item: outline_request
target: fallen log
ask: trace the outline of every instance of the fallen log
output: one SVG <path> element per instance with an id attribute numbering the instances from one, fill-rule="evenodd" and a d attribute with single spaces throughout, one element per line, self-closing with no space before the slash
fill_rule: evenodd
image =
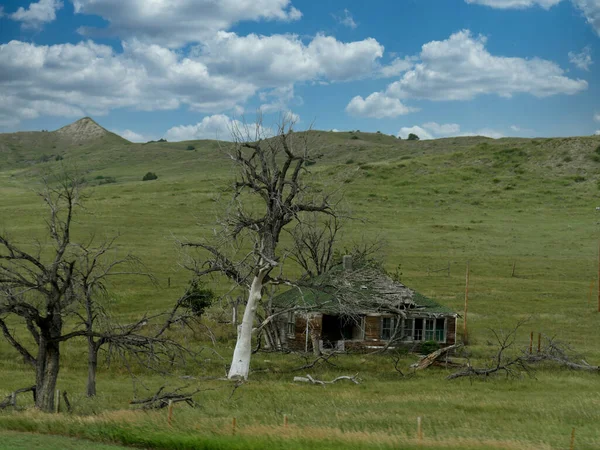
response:
<path id="1" fill-rule="evenodd" d="M 28 387 L 19 389 L 13 392 L 7 396 L 4 400 L 0 402 L 0 410 L 11 406 L 15 408 L 17 407 L 17 394 L 23 393 L 31 391 L 33 394 L 34 401 L 35 403 L 36 391 L 36 386 L 35 385 Z"/>
<path id="2" fill-rule="evenodd" d="M 185 387 L 179 388 L 172 392 L 163 392 L 165 386 L 162 386 L 153 396 L 143 399 L 139 399 L 130 401 L 130 405 L 136 405 L 137 408 L 146 410 L 149 409 L 161 409 L 167 407 L 170 401 L 172 403 L 184 402 L 192 407 L 196 407 L 199 405 L 191 397 L 200 391 L 199 389 L 189 393 L 180 393 L 179 391 Z"/>
<path id="3" fill-rule="evenodd" d="M 302 382 L 320 385 L 324 386 L 327 384 L 333 384 L 339 381 L 343 380 L 347 380 L 352 382 L 357 385 L 361 383 L 358 378 L 358 373 L 353 376 L 340 376 L 330 381 L 324 381 L 315 379 L 311 375 L 307 374 L 306 377 L 301 377 L 297 376 L 292 380 L 295 382 Z"/>
<path id="4" fill-rule="evenodd" d="M 422 370 L 427 368 L 435 362 L 452 351 L 460 347 L 463 344 L 455 344 L 450 346 L 439 349 L 429 354 L 422 359 L 417 363 L 412 366 L 415 370 Z"/>

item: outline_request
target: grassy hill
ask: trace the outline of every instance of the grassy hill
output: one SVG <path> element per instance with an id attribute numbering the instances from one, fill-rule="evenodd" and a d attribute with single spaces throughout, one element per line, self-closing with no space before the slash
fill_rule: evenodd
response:
<path id="1" fill-rule="evenodd" d="M 380 237 L 387 241 L 384 259 L 389 270 L 401 264 L 402 282 L 459 311 L 463 308 L 465 262 L 471 263 L 470 319 L 471 350 L 476 360 L 492 352 L 490 328 L 510 329 L 520 319 L 531 318 L 518 339 L 526 344 L 530 331 L 559 336 L 597 365 L 600 361 L 599 317 L 594 298 L 589 302 L 590 283 L 597 275 L 600 167 L 600 137 L 534 139 L 467 137 L 411 142 L 376 133 L 310 131 L 317 155 L 310 169 L 313 180 L 327 188 L 343 188 L 346 208 L 363 221 L 349 221 L 341 247 L 357 239 Z M 256 355 L 252 365 L 259 370 L 240 398 L 230 398 L 218 381 L 205 386 L 216 391 L 203 394 L 204 408 L 182 417 L 181 427 L 193 422 L 219 435 L 234 415 L 249 424 L 248 435 L 279 421 L 282 413 L 291 413 L 299 429 L 340 429 L 357 433 L 390 433 L 412 440 L 415 417 L 424 414 L 430 439 L 465 439 L 463 448 L 565 448 L 572 425 L 578 427 L 579 448 L 598 448 L 600 436 L 594 424 L 598 419 L 597 376 L 558 371 L 540 372 L 535 380 L 499 380 L 487 383 L 446 382 L 446 371 L 438 368 L 410 379 L 400 379 L 385 356 L 338 356 L 337 367 L 318 367 L 311 373 L 325 379 L 360 371 L 366 382 L 355 389 L 338 385 L 316 393 L 317 386 L 292 386 L 290 368 L 302 365 L 296 356 Z M 138 255 L 159 280 L 158 288 L 141 279 L 114 282 L 114 309 L 123 319 L 166 308 L 186 287 L 190 275 L 179 266 L 180 258 L 173 237 L 197 238 L 211 233 L 220 210 L 219 193 L 232 179 L 231 167 L 222 150 L 229 144 L 212 140 L 134 144 L 108 132 L 83 138 L 77 131 L 0 134 L 0 226 L 24 243 L 44 236 L 43 207 L 35 194 L 41 174 L 65 167 L 78 169 L 93 188 L 76 225 L 76 236 L 121 234 L 118 252 L 129 250 Z M 100 398 L 94 402 L 81 399 L 76 403 L 83 411 L 127 408 L 123 398 L 131 398 L 130 382 L 125 370 L 115 367 L 99 375 Z M 0 392 L 20 387 L 31 374 L 4 343 L 0 341 Z M 82 392 L 83 348 L 69 344 L 60 382 L 72 392 Z M 215 312 L 209 317 L 219 339 L 218 350 L 226 363 L 232 342 L 232 329 L 216 323 L 220 316 Z M 223 361 L 208 355 L 200 365 L 188 368 L 184 375 L 203 376 L 222 374 Z M 198 330 L 193 346 L 210 346 L 207 336 Z M 141 182 L 147 171 L 157 172 L 158 180 Z M 149 386 L 165 382 L 158 376 L 146 375 Z M 0 423 L 15 428 L 16 419 L 0 418 Z M 216 279 L 212 287 L 223 292 L 227 287 Z M 450 276 L 434 271 L 450 265 Z M 388 445 L 384 437 L 370 436 L 377 442 Z"/>

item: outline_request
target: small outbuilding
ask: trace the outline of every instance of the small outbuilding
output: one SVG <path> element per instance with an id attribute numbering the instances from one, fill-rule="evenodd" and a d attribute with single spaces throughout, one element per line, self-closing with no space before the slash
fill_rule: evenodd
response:
<path id="1" fill-rule="evenodd" d="M 456 343 L 456 323 L 458 314 L 448 308 L 394 280 L 379 264 L 368 262 L 353 267 L 352 260 L 349 256 L 344 256 L 344 263 L 334 267 L 324 274 L 314 278 L 273 298 L 272 303 L 275 312 L 279 312 L 278 327 L 282 344 L 290 349 L 306 351 L 335 351 L 358 350 L 397 347 L 403 345 L 413 347 L 426 342 L 430 345 L 436 343 L 442 348 Z"/>

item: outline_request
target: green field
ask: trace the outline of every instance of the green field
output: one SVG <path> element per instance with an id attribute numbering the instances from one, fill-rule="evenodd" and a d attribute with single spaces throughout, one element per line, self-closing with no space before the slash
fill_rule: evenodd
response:
<path id="1" fill-rule="evenodd" d="M 411 143 L 376 133 L 333 133 L 312 131 L 316 152 L 321 155 L 310 168 L 310 179 L 327 189 L 344 189 L 343 207 L 359 220 L 348 221 L 340 248 L 360 239 L 382 238 L 386 242 L 383 260 L 390 271 L 400 263 L 403 283 L 461 312 L 463 303 L 466 262 L 471 268 L 469 315 L 470 350 L 476 363 L 481 363 L 495 351 L 491 329 L 512 329 L 519 320 L 528 319 L 518 335 L 520 349 L 528 344 L 530 332 L 547 334 L 568 343 L 591 364 L 600 364 L 599 316 L 595 294 L 590 298 L 590 283 L 597 278 L 600 166 L 600 137 L 529 139 L 465 137 Z M 548 365 L 521 379 L 445 380 L 449 369 L 433 368 L 410 377 L 399 376 L 389 355 L 338 355 L 331 365 L 320 365 L 307 372 L 321 380 L 358 373 L 363 383 L 317 386 L 293 384 L 293 376 L 307 373 L 293 370 L 306 362 L 300 355 L 254 354 L 250 381 L 233 392 L 232 383 L 207 378 L 222 376 L 235 342 L 232 325 L 221 323 L 231 314 L 216 304 L 204 320 L 217 337 L 215 347 L 202 327 L 185 337 L 193 349 L 203 349 L 197 361 L 165 378 L 157 374 L 138 372 L 136 383 L 118 362 L 100 369 L 97 399 L 85 399 L 85 345 L 74 340 L 65 345 L 58 388 L 70 392 L 74 414 L 46 415 L 32 411 L 0 413 L 0 430 L 56 434 L 146 448 L 387 448 L 461 448 L 568 449 L 572 428 L 576 429 L 576 449 L 600 449 L 600 395 L 598 374 L 580 373 Z M 158 287 L 141 278 L 113 282 L 111 310 L 123 321 L 169 308 L 187 286 L 190 276 L 181 266 L 175 238 L 199 238 L 211 234 L 222 204 L 218 199 L 234 173 L 219 144 L 213 141 L 131 144 L 113 135 L 81 145 L 55 138 L 52 133 L 0 134 L 0 227 L 25 245 L 44 238 L 44 209 L 36 194 L 42 173 L 65 166 L 79 170 L 92 187 L 75 227 L 76 238 L 94 233 L 99 237 L 120 233 L 118 252 L 132 251 L 158 279 Z M 147 413 L 128 411 L 133 395 L 145 396 L 162 384 L 176 387 L 186 384 L 203 389 L 196 397 L 199 409 L 177 406 L 172 427 L 166 424 L 166 412 Z M 34 374 L 5 342 L 0 340 L 0 397 L 33 381 Z M 423 417 L 424 442 L 416 441 L 416 417 Z M 10 443 L 15 448 L 31 435 L 9 434 Z M 418 357 L 406 355 L 400 363 L 404 372 Z M 229 286 L 216 278 L 210 286 L 223 293 Z M 140 181 L 147 171 L 157 172 L 158 181 Z M 235 437 L 230 426 L 234 416 L 238 422 Z M 450 275 L 434 271 L 450 265 Z M 283 415 L 289 416 L 289 428 L 282 427 Z M 102 184 L 108 176 L 115 181 Z"/>

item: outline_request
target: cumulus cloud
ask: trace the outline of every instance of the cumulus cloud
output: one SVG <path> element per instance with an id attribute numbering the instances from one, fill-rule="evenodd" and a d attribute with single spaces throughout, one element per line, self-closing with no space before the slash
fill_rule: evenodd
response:
<path id="1" fill-rule="evenodd" d="M 575 94 L 587 88 L 587 81 L 565 77 L 563 70 L 553 62 L 537 58 L 528 59 L 512 57 L 495 56 L 489 53 L 485 46 L 487 39 L 482 36 L 473 37 L 469 29 L 452 34 L 446 41 L 433 41 L 423 45 L 420 55 L 420 63 L 412 70 L 405 73 L 401 79 L 388 87 L 388 92 L 400 98 L 423 98 L 433 100 L 469 100 L 483 94 L 494 94 L 504 97 L 510 97 L 514 94 L 525 93 L 540 97 L 544 97 L 557 94 Z"/>
<path id="2" fill-rule="evenodd" d="M 381 67 L 379 72 L 382 77 L 387 78 L 398 76 L 412 68 L 415 64 L 415 58 L 405 58 L 403 59 L 399 58 L 395 58 L 389 65 Z"/>
<path id="3" fill-rule="evenodd" d="M 473 4 L 478 4 L 500 9 L 523 9 L 528 8 L 534 6 L 539 6 L 545 9 L 549 9 L 553 6 L 561 2 L 563 0 L 464 0 L 468 3 Z"/>
<path id="4" fill-rule="evenodd" d="M 588 88 L 586 80 L 568 78 L 559 66 L 553 62 L 537 58 L 527 59 L 514 57 L 494 56 L 486 48 L 486 38 L 482 36 L 474 37 L 468 29 L 452 34 L 446 41 L 433 41 L 423 45 L 418 61 L 412 69 L 405 72 L 399 80 L 390 84 L 385 91 L 372 94 L 365 100 L 361 97 L 353 97 L 346 111 L 360 115 L 362 110 L 372 117 L 393 117 L 384 111 L 375 112 L 376 104 L 383 106 L 383 98 L 389 106 L 395 104 L 397 111 L 396 115 L 400 115 L 399 102 L 406 99 L 424 99 L 436 101 L 469 100 L 481 95 L 494 94 L 508 99 L 515 94 L 527 94 L 543 97 L 559 94 L 575 94 Z"/>
<path id="5" fill-rule="evenodd" d="M 301 12 L 292 5 L 290 0 L 179 0 L 175 2 L 171 0 L 126 0 L 73 0 L 75 13 L 98 15 L 110 22 L 109 29 L 80 28 L 79 32 L 85 35 L 102 34 L 106 33 L 124 38 L 135 37 L 139 39 L 173 47 L 183 46 L 187 43 L 199 42 L 221 30 L 226 30 L 235 24 L 244 21 L 272 20 L 285 21 L 297 20 L 302 16 Z"/>
<path id="6" fill-rule="evenodd" d="M 460 125 L 456 124 L 439 124 L 435 122 L 429 122 L 420 126 L 416 125 L 411 127 L 403 127 L 398 131 L 397 136 L 407 140 L 409 134 L 416 134 L 421 140 L 425 140 L 455 136 L 483 136 L 496 139 L 499 138 L 504 137 L 503 133 L 489 128 L 485 128 L 474 131 L 461 131 Z"/>
<path id="7" fill-rule="evenodd" d="M 337 22 L 349 28 L 354 29 L 358 26 L 356 22 L 355 22 L 351 13 L 348 9 L 344 9 L 342 13 L 339 15 L 333 15 L 333 16 Z"/>
<path id="8" fill-rule="evenodd" d="M 596 113 L 594 116 L 594 121 L 599 122 L 600 122 L 600 113 Z"/>
<path id="9" fill-rule="evenodd" d="M 573 0 L 573 2 L 577 7 L 583 14 L 586 19 L 587 23 L 591 25 L 600 37 L 600 0 Z"/>
<path id="10" fill-rule="evenodd" d="M 409 134 L 416 134 L 421 140 L 425 140 L 434 139 L 433 135 L 427 132 L 426 130 L 419 126 L 414 126 L 410 127 L 402 127 L 397 134 L 397 136 L 407 140 Z"/>
<path id="11" fill-rule="evenodd" d="M 15 41 L 0 45 L 0 89 L 10 102 L 0 102 L 0 115 L 7 115 L 19 119 L 31 118 L 33 114 L 71 115 L 75 111 L 92 115 L 106 114 L 110 109 L 126 107 L 145 111 L 174 109 L 186 104 L 190 109 L 201 111 L 226 110 L 247 99 L 256 92 L 257 87 L 249 83 L 210 73 L 205 65 L 158 46 L 142 44 L 136 41 L 124 45 L 124 53 L 116 55 L 111 47 L 88 42 L 44 46 Z M 11 107 L 11 102 L 22 106 L 16 111 Z"/>
<path id="12" fill-rule="evenodd" d="M 334 81 L 345 81 L 359 78 L 372 74 L 378 67 L 378 60 L 382 57 L 384 49 L 375 39 L 369 38 L 359 41 L 343 43 L 333 37 L 319 34 L 306 44 L 296 35 L 280 35 L 264 36 L 253 34 L 241 37 L 235 33 L 221 31 L 194 49 L 193 54 L 210 68 L 220 73 L 227 73 L 238 78 L 248 80 L 260 86 L 287 85 L 293 82 L 324 78 Z"/>
<path id="13" fill-rule="evenodd" d="M 319 82 L 346 81 L 375 74 L 384 48 L 374 39 L 343 43 L 330 36 L 318 35 L 306 44 L 294 35 L 259 36 L 255 35 L 239 36 L 234 33 L 220 32 L 200 45 L 187 51 L 178 51 L 159 45 L 135 39 L 122 42 L 123 52 L 117 53 L 112 47 L 87 41 L 76 44 L 64 44 L 45 46 L 16 41 L 0 45 L 0 88 L 2 93 L 32 108 L 32 99 L 48 101 L 63 105 L 57 112 L 75 108 L 90 115 L 105 114 L 116 108 L 129 108 L 146 111 L 175 109 L 183 106 L 196 111 L 214 114 L 229 111 L 238 111 L 247 100 L 260 92 L 265 93 L 262 108 L 265 112 L 285 111 L 302 103 L 302 99 L 294 95 L 294 84 L 302 81 Z M 29 116 L 17 110 L 16 117 L 6 103 L 0 105 L 0 114 L 6 114 L 13 121 Z"/>
<path id="14" fill-rule="evenodd" d="M 568 53 L 569 61 L 577 67 L 582 70 L 589 71 L 589 67 L 593 64 L 593 60 L 592 60 L 590 47 L 585 47 L 580 53 L 570 52 Z"/>
<path id="15" fill-rule="evenodd" d="M 11 20 L 22 22 L 21 27 L 27 29 L 27 28 L 38 29 L 40 28 L 45 24 L 56 20 L 56 11 L 60 9 L 64 6 L 63 2 L 59 0 L 40 0 L 36 3 L 31 3 L 27 9 L 19 6 L 18 10 L 10 15 Z M 2 10 L 0 10 L 0 17 L 2 14 Z"/>
<path id="16" fill-rule="evenodd" d="M 600 135 L 600 130 L 597 130 L 595 133 L 595 135 Z"/>
<path id="17" fill-rule="evenodd" d="M 132 142 L 140 143 L 144 143 L 153 140 L 157 139 L 148 135 L 141 134 L 131 130 L 127 129 L 122 131 L 118 130 L 113 130 L 114 133 L 119 135 L 124 138 Z"/>
<path id="18" fill-rule="evenodd" d="M 243 135 L 250 134 L 252 137 L 255 133 L 255 124 L 245 124 L 245 123 L 222 114 L 218 114 L 210 116 L 204 117 L 201 122 L 194 125 L 183 125 L 170 128 L 165 134 L 165 138 L 170 141 L 179 141 L 208 139 L 229 140 L 233 139 L 232 132 L 240 131 Z M 263 137 L 270 136 L 273 134 L 271 129 L 266 127 L 261 126 L 257 132 Z M 290 119 L 294 113 L 290 112 Z"/>
<path id="19" fill-rule="evenodd" d="M 540 6 L 545 9 L 549 9 L 553 6 L 561 2 L 563 0 L 465 0 L 467 3 L 478 4 L 500 9 L 523 9 L 535 6 Z M 595 30 L 600 37 L 600 0 L 571 0 L 574 6 L 582 12 L 586 20 Z"/>
<path id="20" fill-rule="evenodd" d="M 378 118 L 395 117 L 415 111 L 415 109 L 406 106 L 398 99 L 387 96 L 383 93 L 377 92 L 370 95 L 365 99 L 360 96 L 355 96 L 349 103 L 346 108 L 346 112 L 354 116 Z"/>

